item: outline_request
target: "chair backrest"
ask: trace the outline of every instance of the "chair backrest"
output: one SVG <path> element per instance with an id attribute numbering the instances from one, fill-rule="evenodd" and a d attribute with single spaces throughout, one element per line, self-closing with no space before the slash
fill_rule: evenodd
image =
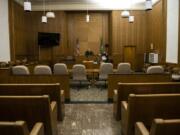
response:
<path id="1" fill-rule="evenodd" d="M 101 80 L 107 80 L 108 76 L 108 74 L 113 73 L 113 64 L 111 63 L 103 63 L 100 65 L 99 78 Z"/>
<path id="2" fill-rule="evenodd" d="M 117 73 L 122 74 L 128 74 L 132 73 L 131 66 L 131 64 L 129 63 L 119 63 L 117 69 Z"/>
<path id="3" fill-rule="evenodd" d="M 29 70 L 26 66 L 22 65 L 20 65 L 12 67 L 12 74 L 15 75 L 29 75 L 30 74 Z"/>
<path id="4" fill-rule="evenodd" d="M 147 73 L 150 74 L 160 74 L 164 73 L 164 68 L 161 66 L 151 66 L 147 68 Z"/>
<path id="5" fill-rule="evenodd" d="M 167 120 L 159 119 L 155 119 L 152 124 L 150 132 L 150 135 L 179 135 L 180 133 L 180 119 L 171 119 Z"/>
<path id="6" fill-rule="evenodd" d="M 73 79 L 74 80 L 87 80 L 87 78 L 86 67 L 84 65 L 80 64 L 75 64 L 73 67 L 72 71 Z"/>
<path id="7" fill-rule="evenodd" d="M 37 75 L 51 75 L 52 73 L 51 68 L 49 66 L 45 65 L 39 65 L 35 66 L 34 70 L 34 74 Z"/>
<path id="8" fill-rule="evenodd" d="M 49 96 L 45 95 L 41 96 L 0 96 L 0 109 L 1 107 L 0 116 L 0 121 L 12 121 L 23 120 L 27 122 L 29 131 L 30 131 L 37 122 L 41 122 L 45 125 L 44 126 L 45 135 L 57 135 L 57 118 L 53 115 L 50 104 Z"/>
<path id="9" fill-rule="evenodd" d="M 148 127 L 150 127 L 154 118 L 157 118 L 161 117 L 167 119 L 176 119 L 180 118 L 180 106 L 179 108 L 180 102 L 180 94 L 156 94 L 140 95 L 130 94 L 129 99 L 128 97 L 127 118 L 127 135 L 133 135 L 134 133 L 134 128 L 135 122 L 140 121 L 141 121 Z M 122 119 L 124 119 L 123 116 Z"/>
<path id="10" fill-rule="evenodd" d="M 5 135 L 28 135 L 30 134 L 28 129 L 27 126 L 26 122 L 24 121 L 17 121 L 13 122 L 1 121 L 0 124 L 0 134 Z"/>
<path id="11" fill-rule="evenodd" d="M 68 74 L 68 72 L 67 65 L 63 63 L 57 63 L 54 65 L 53 72 L 54 70 L 54 74 L 60 74 L 58 75 L 64 74 Z"/>

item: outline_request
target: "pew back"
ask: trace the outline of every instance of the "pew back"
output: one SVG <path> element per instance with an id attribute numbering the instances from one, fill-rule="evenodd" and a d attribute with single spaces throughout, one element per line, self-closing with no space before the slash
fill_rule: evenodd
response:
<path id="1" fill-rule="evenodd" d="M 29 132 L 29 129 L 28 131 L 27 125 L 25 121 L 17 121 L 13 122 L 1 121 L 0 124 L 0 134 L 5 135 L 44 135 L 44 132 L 43 123 L 39 123 L 41 122 L 35 124 L 33 128 L 34 129 Z"/>
<path id="2" fill-rule="evenodd" d="M 152 124 L 150 132 L 150 135 L 179 135 L 180 133 L 180 119 L 162 120 L 164 119 L 155 119 Z"/>
<path id="3" fill-rule="evenodd" d="M 58 83 L 50 84 L 0 84 L 0 95 L 15 95 L 19 96 L 21 95 L 25 96 L 32 95 L 49 95 L 50 99 L 50 101 L 55 101 L 57 102 L 58 110 L 58 120 L 63 120 L 64 114 L 64 104 L 62 100 L 61 99 L 61 95 L 60 84 Z"/>
<path id="4" fill-rule="evenodd" d="M 108 100 L 111 101 L 112 101 L 113 97 L 113 93 L 114 89 L 117 89 L 118 88 L 118 84 L 119 82 L 124 83 L 130 83 L 147 82 L 170 82 L 171 80 L 171 75 L 169 74 L 147 74 L 141 73 L 138 73 L 134 74 L 109 74 L 108 77 Z"/>
<path id="5" fill-rule="evenodd" d="M 180 118 L 180 106 L 179 108 L 180 102 L 180 94 L 158 94 L 140 95 L 130 94 L 128 101 L 127 111 L 122 110 L 122 132 L 126 135 L 133 135 L 134 133 L 134 126 L 137 121 L 141 121 L 148 127 L 150 127 L 152 122 L 154 118 L 159 118 L 159 117 L 167 119 L 173 119 Z"/>
<path id="6" fill-rule="evenodd" d="M 156 82 L 152 83 L 118 83 L 117 95 L 117 99 L 114 104 L 114 115 L 117 121 L 121 119 L 121 101 L 127 101 L 129 96 L 129 94 L 158 94 L 163 93 L 161 94 L 170 93 L 180 93 L 180 82 Z"/>
<path id="7" fill-rule="evenodd" d="M 1 77 L 0 78 L 0 83 L 22 83 L 20 84 L 25 83 L 31 83 L 29 84 L 34 83 L 60 83 L 61 89 L 64 90 L 65 96 L 66 101 L 70 101 L 70 96 L 69 79 L 69 75 L 9 75 L 11 76 Z"/>
<path id="8" fill-rule="evenodd" d="M 25 122 L 23 121 L 18 121 L 14 122 L 0 122 L 0 133 L 3 135 L 29 135 L 29 131 Z"/>
<path id="9" fill-rule="evenodd" d="M 31 130 L 37 121 L 38 122 L 43 122 L 45 131 L 45 135 L 57 135 L 57 125 L 56 118 L 54 118 L 51 110 L 49 96 L 45 95 L 43 96 L 0 96 L 0 109 L 1 107 L 0 116 L 0 121 L 11 121 L 22 120 L 26 121 L 28 125 L 28 129 Z"/>

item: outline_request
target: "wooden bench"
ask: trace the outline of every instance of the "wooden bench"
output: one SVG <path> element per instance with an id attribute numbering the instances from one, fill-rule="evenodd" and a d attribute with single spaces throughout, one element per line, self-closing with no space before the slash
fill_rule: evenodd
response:
<path id="1" fill-rule="evenodd" d="M 70 91 L 69 84 L 70 82 L 69 75 L 11 75 L 4 77 L 0 77 L 0 83 L 22 83 L 20 84 L 25 83 L 31 83 L 29 84 L 34 83 L 60 83 L 61 89 L 64 90 L 65 96 L 65 101 L 68 102 L 70 101 Z"/>
<path id="2" fill-rule="evenodd" d="M 150 127 L 152 123 L 153 119 L 157 118 L 172 119 L 176 119 L 180 118 L 180 94 L 156 94 L 140 95 L 130 94 L 129 98 L 128 99 L 128 104 L 126 101 L 122 101 L 121 110 L 122 111 L 121 115 L 122 121 L 121 119 L 122 134 L 125 135 L 134 135 L 135 133 L 135 123 L 139 121 L 141 121 L 146 125 L 144 126 Z"/>
<path id="3" fill-rule="evenodd" d="M 121 118 L 121 101 L 127 101 L 129 96 L 129 94 L 152 94 L 174 93 L 180 93 L 180 82 L 155 82 L 153 83 L 118 83 L 118 89 L 114 91 L 114 103 L 113 107 L 114 111 L 114 116 L 116 120 L 120 120 Z"/>
<path id="4" fill-rule="evenodd" d="M 34 125 L 32 130 L 30 131 L 28 130 L 27 125 L 25 121 L 21 121 L 9 122 L 6 121 L 2 122 L 1 120 L 0 125 L 0 134 L 3 135 L 44 135 L 44 130 L 43 123 L 39 122 L 38 122 Z"/>
<path id="5" fill-rule="evenodd" d="M 179 135 L 180 133 L 180 119 L 172 119 L 168 120 L 160 119 L 155 119 L 152 124 L 150 131 L 147 129 L 143 123 L 144 122 L 137 122 L 135 128 L 135 135 Z"/>
<path id="6" fill-rule="evenodd" d="M 31 131 L 34 125 L 38 122 L 42 122 L 44 125 L 44 129 L 45 135 L 57 135 L 57 106 L 55 101 L 51 102 L 51 105 L 50 103 L 49 96 L 45 95 L 41 96 L 0 96 L 0 121 L 12 121 L 23 120 L 27 122 L 27 124 L 29 131 Z"/>
<path id="7" fill-rule="evenodd" d="M 56 101 L 57 103 L 58 114 L 57 116 L 59 121 L 62 121 L 64 117 L 64 111 L 65 113 L 64 106 L 64 91 L 62 90 L 60 90 L 60 85 L 59 83 L 56 83 L 52 84 L 0 84 L 0 95 L 15 95 L 19 96 L 21 95 L 25 96 L 32 95 L 49 95 L 50 99 L 50 101 Z"/>
<path id="8" fill-rule="evenodd" d="M 114 89 L 117 89 L 118 88 L 118 84 L 119 82 L 126 83 L 130 83 L 151 82 L 170 82 L 171 80 L 171 75 L 169 74 L 151 74 L 139 73 L 135 73 L 133 74 L 109 74 L 108 77 L 108 101 L 111 102 L 112 102 L 113 99 Z"/>

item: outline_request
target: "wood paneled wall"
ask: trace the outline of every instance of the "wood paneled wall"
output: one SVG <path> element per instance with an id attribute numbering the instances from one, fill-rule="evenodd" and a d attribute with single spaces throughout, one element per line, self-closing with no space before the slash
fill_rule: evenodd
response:
<path id="1" fill-rule="evenodd" d="M 154 49 L 159 53 L 161 62 L 165 62 L 165 58 L 166 46 L 165 42 L 166 36 L 165 37 L 166 29 L 165 19 L 166 17 L 166 10 L 165 1 L 162 0 L 155 5 L 151 11 L 131 11 L 131 14 L 135 16 L 135 23 L 129 23 L 127 18 L 121 18 L 121 11 L 113 11 L 105 12 L 93 11 L 91 14 L 91 21 L 88 25 L 85 21 L 85 12 L 75 12 L 55 11 L 56 17 L 55 19 L 48 19 L 48 24 L 41 24 L 41 17 L 44 12 L 24 12 L 23 7 L 17 4 L 13 0 L 9 0 L 11 1 L 10 16 L 11 26 L 10 24 L 11 34 L 11 51 L 12 59 L 20 59 L 26 57 L 31 60 L 38 60 L 51 61 L 53 58 L 55 62 L 56 61 L 63 56 L 70 55 L 74 55 L 74 52 L 76 40 L 78 37 L 80 41 L 80 46 L 82 45 L 84 47 L 80 48 L 80 52 L 83 56 L 84 51 L 89 47 L 97 53 L 99 48 L 98 43 L 100 46 L 100 37 L 103 37 L 103 42 L 110 44 L 109 52 L 112 56 L 114 63 L 116 64 L 123 61 L 123 50 L 124 46 L 136 46 L 136 56 L 134 59 L 136 63 L 136 69 L 139 70 L 143 67 L 144 61 L 144 53 L 150 51 L 150 44 L 153 43 L 154 45 Z M 39 48 L 37 44 L 37 36 L 38 32 L 56 32 L 61 33 L 61 41 L 60 46 L 54 47 L 53 49 L 47 48 Z"/>
<path id="2" fill-rule="evenodd" d="M 41 22 L 41 18 L 43 14 L 43 12 L 32 12 L 28 13 L 25 17 L 27 22 L 28 29 L 27 34 L 29 38 L 29 40 L 27 43 L 29 56 L 33 59 L 39 60 L 42 61 L 48 61 L 55 60 L 62 55 L 66 54 L 67 48 L 66 25 L 66 14 L 62 11 L 57 11 L 56 13 L 55 11 L 56 17 L 55 19 L 48 19 L 48 23 L 43 23 Z M 39 46 L 38 45 L 38 32 L 50 32 L 59 33 L 61 34 L 61 38 L 60 45 L 58 46 L 51 47 L 47 48 L 43 48 Z"/>
<path id="3" fill-rule="evenodd" d="M 85 51 L 89 49 L 91 49 L 96 55 L 100 53 L 99 52 L 101 41 L 102 39 L 103 44 L 109 44 L 109 13 L 103 12 L 93 12 L 89 13 L 90 17 L 90 22 L 87 23 L 86 20 L 86 13 L 80 12 L 69 12 L 68 14 L 67 12 L 68 20 L 68 37 L 69 55 L 72 55 L 75 51 L 76 45 L 76 41 L 79 40 L 80 55 L 84 55 Z"/>
<path id="4" fill-rule="evenodd" d="M 23 7 L 18 4 L 12 0 L 9 0 L 9 11 L 10 31 L 10 35 L 11 51 L 11 59 L 14 60 L 18 57 L 20 57 L 26 55 L 27 55 L 26 44 L 27 37 L 25 33 L 26 29 L 25 24 L 25 19 L 24 15 L 25 13 L 23 11 Z"/>
<path id="5" fill-rule="evenodd" d="M 160 62 L 164 63 L 165 62 L 166 54 L 166 7 L 164 1 L 161 0 L 161 1 L 156 4 L 153 8 L 153 10 L 147 11 L 147 16 L 146 14 L 147 20 L 147 27 L 146 25 L 147 33 L 147 37 L 146 48 L 147 52 L 153 51 L 157 51 L 155 52 L 159 53 L 159 58 Z M 154 47 L 152 51 L 150 47 L 150 46 L 152 43 Z"/>
<path id="6" fill-rule="evenodd" d="M 144 58 L 144 54 L 146 46 L 146 12 L 144 11 L 131 11 L 131 14 L 135 16 L 135 20 L 134 23 L 130 23 L 128 22 L 128 18 L 122 18 L 121 15 L 121 11 L 112 11 L 111 18 L 111 24 L 112 28 L 111 33 L 111 47 L 112 55 L 114 58 L 115 63 L 122 62 L 123 62 L 123 50 L 124 46 L 130 46 L 128 45 L 135 46 L 136 46 L 136 56 L 134 59 L 135 62 L 136 60 L 136 68 L 138 69 L 142 68 Z"/>
<path id="7" fill-rule="evenodd" d="M 43 14 L 43 12 L 24 12 L 24 10 L 22 6 L 18 4 L 13 0 L 9 0 L 10 9 L 9 7 L 10 15 L 10 21 L 11 51 L 11 58 L 12 60 L 28 58 L 26 59 L 34 61 L 35 60 L 47 61 L 51 61 L 52 59 L 56 60 L 57 59 L 62 55 L 66 54 L 67 49 L 68 50 L 67 46 L 67 42 L 66 31 L 67 33 L 66 27 L 67 29 L 66 22 L 66 16 L 65 12 L 61 11 L 59 11 L 55 12 L 57 18 L 53 19 L 48 19 L 48 23 L 46 24 L 41 23 L 41 17 Z M 61 41 L 59 46 L 51 48 L 40 48 L 38 45 L 38 32 L 56 32 L 61 34 Z"/>

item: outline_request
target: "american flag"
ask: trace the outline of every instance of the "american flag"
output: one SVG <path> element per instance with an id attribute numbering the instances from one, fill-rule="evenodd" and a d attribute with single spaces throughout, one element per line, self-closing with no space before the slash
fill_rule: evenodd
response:
<path id="1" fill-rule="evenodd" d="M 80 54 L 80 48 L 79 39 L 77 37 L 76 41 L 75 54 L 75 56 L 79 56 Z"/>

